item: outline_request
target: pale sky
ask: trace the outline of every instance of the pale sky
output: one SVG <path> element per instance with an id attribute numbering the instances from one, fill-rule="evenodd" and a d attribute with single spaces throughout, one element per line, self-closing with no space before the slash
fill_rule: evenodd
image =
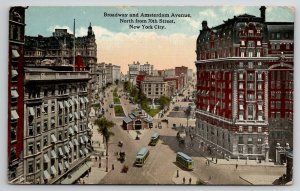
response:
<path id="1" fill-rule="evenodd" d="M 87 28 L 91 22 L 96 38 L 98 49 L 97 55 L 98 59 L 98 63 L 103 62 L 120 65 L 123 73 L 127 73 L 128 65 L 138 60 L 141 64 L 148 62 L 154 65 L 154 69 L 166 69 L 184 65 L 195 70 L 195 66 L 194 62 L 196 58 L 195 50 L 197 37 L 201 28 L 201 23 L 204 19 L 208 21 L 208 26 L 211 27 L 221 24 L 225 20 L 234 16 L 246 13 L 251 15 L 260 16 L 259 6 L 253 6 L 249 7 L 243 6 L 232 6 L 228 7 L 224 6 L 196 7 L 183 6 L 173 7 L 162 6 L 156 7 L 127 7 L 119 7 L 29 7 L 26 11 L 26 29 L 25 34 L 31 36 L 36 36 L 39 34 L 45 36 L 51 36 L 55 28 L 66 28 L 71 34 L 73 30 L 73 19 L 76 18 L 76 36 L 82 36 L 87 34 Z M 104 17 L 105 12 L 110 14 L 119 13 L 170 13 L 179 13 L 190 14 L 192 17 L 184 18 L 165 18 L 168 19 L 174 19 L 175 24 L 165 24 L 166 30 L 146 29 L 129 29 L 129 24 L 124 23 L 120 23 L 120 17 Z M 294 13 L 295 11 L 293 7 L 267 7 L 266 14 L 266 20 L 271 21 L 294 22 Z M 126 20 L 131 18 L 122 18 Z M 141 19 L 149 19 L 147 18 L 138 18 Z"/>

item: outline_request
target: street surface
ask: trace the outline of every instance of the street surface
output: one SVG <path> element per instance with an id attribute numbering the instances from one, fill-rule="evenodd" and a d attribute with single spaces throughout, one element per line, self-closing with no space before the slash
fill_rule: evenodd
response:
<path id="1" fill-rule="evenodd" d="M 114 134 L 109 141 L 108 172 L 97 182 L 92 182 L 95 184 L 183 184 L 183 176 L 186 180 L 186 185 L 190 177 L 194 185 L 198 179 L 207 184 L 215 184 L 219 185 L 230 184 L 248 185 L 252 183 L 248 179 L 255 183 L 255 176 L 260 177 L 269 177 L 272 179 L 285 173 L 285 166 L 240 165 L 236 169 L 236 163 L 245 163 L 240 161 L 233 161 L 229 162 L 224 159 L 218 159 L 219 163 L 210 162 L 210 166 L 206 164 L 207 160 L 211 161 L 214 156 L 204 151 L 200 146 L 198 139 L 193 139 L 189 136 L 195 131 L 195 119 L 189 119 L 188 124 L 192 127 L 185 128 L 188 119 L 181 117 L 168 117 L 168 114 L 173 111 L 174 106 L 187 107 L 188 103 L 180 101 L 187 95 L 188 90 L 184 91 L 184 96 L 178 96 L 173 99 L 176 102 L 170 106 L 170 110 L 165 114 L 163 118 L 159 118 L 157 114 L 154 118 L 154 128 L 150 129 L 141 130 L 140 140 L 135 140 L 136 132 L 123 130 L 121 126 L 123 117 L 115 117 L 114 110 L 108 106 L 112 103 L 113 97 L 111 91 L 115 86 L 109 88 L 105 91 L 106 96 L 103 107 L 105 110 L 105 117 L 116 124 L 111 130 Z M 175 163 L 176 159 L 176 151 L 184 152 L 193 158 L 194 162 L 194 171 L 186 171 L 180 167 Z M 143 167 L 136 167 L 134 164 L 136 154 L 142 146 L 146 146 L 150 149 L 150 154 Z M 122 90 L 123 89 L 120 85 L 118 88 L 118 94 L 121 95 L 120 101 L 126 115 L 131 113 L 138 105 L 130 104 Z M 184 144 L 178 142 L 176 135 L 178 130 L 186 128 L 187 136 Z M 160 139 L 156 146 L 148 146 L 151 135 L 157 131 L 160 135 Z M 125 150 L 126 156 L 125 162 L 120 162 L 116 153 Z M 168 123 L 161 122 L 163 128 L 155 128 L 157 123 L 162 119 L 168 119 Z M 121 169 L 126 164 L 129 168 L 127 173 L 121 173 Z M 101 158 L 102 169 L 105 169 L 106 161 L 105 157 Z M 99 137 L 101 145 L 103 141 L 100 135 L 95 135 L 99 132 L 95 131 L 96 126 L 94 126 L 94 136 Z M 119 141 L 123 141 L 123 147 L 118 146 Z M 178 169 L 179 177 L 175 177 Z M 173 124 L 176 124 L 176 128 L 173 128 Z M 98 173 L 93 173 L 95 177 Z M 270 184 L 269 180 L 265 183 Z"/>

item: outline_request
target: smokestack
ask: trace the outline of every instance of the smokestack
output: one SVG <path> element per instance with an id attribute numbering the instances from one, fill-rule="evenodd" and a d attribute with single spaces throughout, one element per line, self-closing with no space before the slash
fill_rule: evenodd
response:
<path id="1" fill-rule="evenodd" d="M 265 15 L 266 7 L 265 6 L 261 6 L 259 10 L 261 11 L 261 17 L 263 20 L 264 23 L 265 21 Z"/>

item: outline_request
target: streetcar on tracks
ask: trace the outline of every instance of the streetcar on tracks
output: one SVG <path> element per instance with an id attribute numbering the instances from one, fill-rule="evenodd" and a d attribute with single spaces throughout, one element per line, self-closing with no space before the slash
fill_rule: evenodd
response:
<path id="1" fill-rule="evenodd" d="M 194 162 L 192 158 L 184 153 L 180 152 L 177 152 L 176 159 L 177 164 L 178 164 L 188 170 L 193 170 Z"/>
<path id="2" fill-rule="evenodd" d="M 144 164 L 149 155 L 149 149 L 146 147 L 142 147 L 137 153 L 135 163 L 136 166 L 142 167 Z"/>
<path id="3" fill-rule="evenodd" d="M 159 139 L 160 135 L 160 134 L 156 132 L 152 134 L 149 145 L 154 146 L 156 145 Z"/>

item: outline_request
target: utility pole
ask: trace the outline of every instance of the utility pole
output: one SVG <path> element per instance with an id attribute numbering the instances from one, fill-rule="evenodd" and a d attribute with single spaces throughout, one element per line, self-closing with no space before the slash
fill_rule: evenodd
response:
<path id="1" fill-rule="evenodd" d="M 73 42 L 73 71 L 75 71 L 75 39 L 76 41 L 75 34 L 75 20 L 74 18 L 73 31 L 73 39 L 74 37 Z"/>

